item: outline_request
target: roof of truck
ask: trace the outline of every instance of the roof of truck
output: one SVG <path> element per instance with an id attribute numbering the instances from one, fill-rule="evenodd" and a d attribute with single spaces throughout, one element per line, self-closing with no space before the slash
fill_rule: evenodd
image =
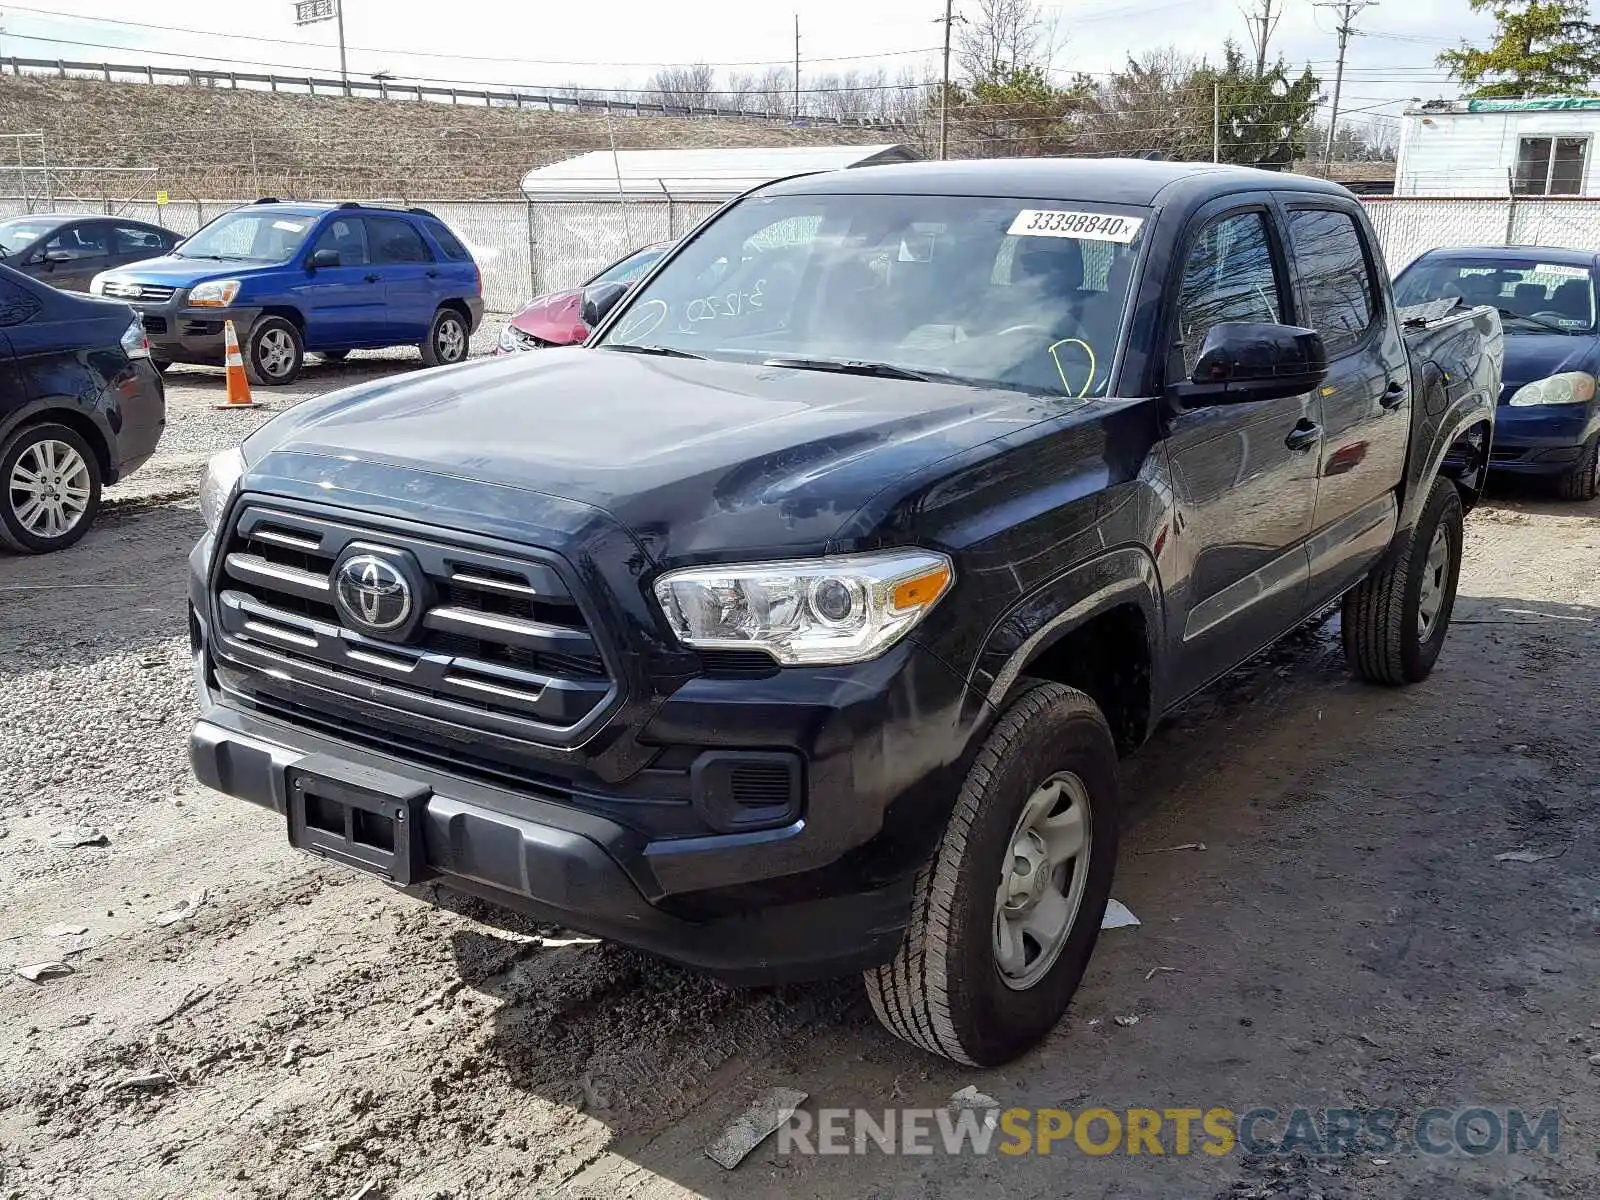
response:
<path id="1" fill-rule="evenodd" d="M 1135 159 L 1030 158 L 919 162 L 860 166 L 849 169 L 786 179 L 763 189 L 763 193 L 896 193 L 1068 199 L 1147 206 L 1172 197 L 1162 195 L 1178 188 L 1191 200 L 1246 190 L 1300 191 L 1345 197 L 1350 194 L 1338 185 L 1312 177 L 1226 165 Z"/>

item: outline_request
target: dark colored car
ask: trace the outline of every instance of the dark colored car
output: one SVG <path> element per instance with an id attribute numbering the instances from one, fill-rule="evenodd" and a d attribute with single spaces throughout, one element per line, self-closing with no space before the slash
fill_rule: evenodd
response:
<path id="1" fill-rule="evenodd" d="M 288 203 L 265 200 L 220 215 L 168 256 L 100 275 L 92 283 L 94 293 L 129 301 L 142 315 L 158 365 L 179 362 L 219 365 L 223 362 L 225 322 L 234 322 L 247 370 L 258 383 L 283 386 L 298 378 L 307 350 L 337 360 L 352 350 L 417 345 L 428 367 L 464 360 L 483 313 L 481 275 L 469 251 L 443 223 L 426 210 L 381 208 L 356 204 Z"/>
<path id="2" fill-rule="evenodd" d="M 0 264 L 0 546 L 37 554 L 67 548 L 84 535 L 99 510 L 102 486 L 126 478 L 153 454 L 165 424 L 164 392 L 138 318 L 127 305 L 59 292 Z"/>
<path id="3" fill-rule="evenodd" d="M 1453 298 L 1470 305 L 1488 305 L 1500 310 L 1505 332 L 1504 382 L 1499 402 L 1491 466 L 1497 472 L 1550 479 L 1566 499 L 1588 501 L 1600 494 L 1600 402 L 1596 382 L 1600 375 L 1600 328 L 1597 324 L 1596 280 L 1600 259 L 1594 252 L 1542 247 L 1463 247 L 1429 251 L 1402 270 L 1395 282 L 1397 298 L 1410 304 Z"/>
<path id="4" fill-rule="evenodd" d="M 672 242 L 660 242 L 635 250 L 588 279 L 580 287 L 556 292 L 535 298 L 516 313 L 502 330 L 495 353 L 504 354 L 525 350 L 579 344 L 586 339 L 590 331 L 583 319 L 583 302 L 586 289 L 604 284 L 631 285 L 644 275 L 670 248 Z"/>
<path id="5" fill-rule="evenodd" d="M 748 983 L 863 971 L 877 1016 L 899 1037 L 965 1063 L 999 1063 L 1037 1043 L 1063 1013 L 1088 963 L 1109 897 L 1118 840 L 1118 764 L 1176 704 L 1342 596 L 1346 657 L 1359 676 L 1391 686 L 1426 678 L 1445 643 L 1461 559 L 1464 513 L 1480 494 L 1500 382 L 1500 321 L 1492 309 L 1400 313 L 1363 208 L 1337 185 L 1270 172 L 1148 161 L 1034 159 L 874 166 L 779 180 L 720 210 L 597 322 L 587 346 L 490 360 L 307 400 L 209 464 L 201 496 L 208 532 L 192 556 L 190 624 L 201 706 L 189 753 L 202 782 L 281 813 L 292 844 L 436 898 L 464 892 Z"/>
<path id="6" fill-rule="evenodd" d="M 0 262 L 33 278 L 65 290 L 88 292 L 93 277 L 105 270 L 168 254 L 180 239 L 179 235 L 157 226 L 123 218 L 76 215 L 35 214 L 0 220 Z"/>

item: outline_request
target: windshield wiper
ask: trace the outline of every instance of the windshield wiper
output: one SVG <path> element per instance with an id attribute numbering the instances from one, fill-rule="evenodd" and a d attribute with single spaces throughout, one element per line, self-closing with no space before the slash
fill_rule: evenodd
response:
<path id="1" fill-rule="evenodd" d="M 603 343 L 597 348 L 629 353 L 653 355 L 698 360 L 704 360 L 706 356 L 666 346 L 617 343 Z"/>
<path id="2" fill-rule="evenodd" d="M 1497 308 L 1497 312 L 1504 318 L 1516 319 L 1526 321 L 1548 330 L 1568 335 L 1574 334 L 1578 331 L 1565 328 L 1552 322 L 1530 314 L 1520 313 L 1504 308 Z"/>
<path id="3" fill-rule="evenodd" d="M 230 259 L 224 256 L 211 254 L 185 254 L 174 252 L 174 256 L 194 260 L 217 261 L 217 262 L 230 261 Z"/>
<path id="4" fill-rule="evenodd" d="M 926 382 L 950 382 L 950 377 L 945 373 L 916 371 L 887 363 L 859 360 L 844 360 L 798 357 L 776 357 L 762 360 L 762 366 L 831 372 L 881 378 Z"/>

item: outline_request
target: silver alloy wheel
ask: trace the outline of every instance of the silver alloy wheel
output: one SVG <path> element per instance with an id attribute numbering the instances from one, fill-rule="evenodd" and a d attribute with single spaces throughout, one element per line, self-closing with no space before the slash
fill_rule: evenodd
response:
<path id="1" fill-rule="evenodd" d="M 24 449 L 13 468 L 8 484 L 9 502 L 17 521 L 27 533 L 37 538 L 56 539 L 70 532 L 81 521 L 89 506 L 93 486 L 89 467 L 77 450 L 67 443 L 56 440 L 43 440 Z"/>
<path id="2" fill-rule="evenodd" d="M 273 328 L 265 332 L 260 338 L 257 345 L 257 362 L 262 373 L 273 378 L 281 378 L 288 375 L 293 369 L 296 355 L 293 336 L 287 329 Z"/>
<path id="3" fill-rule="evenodd" d="M 1418 632 L 1420 641 L 1427 642 L 1432 632 L 1444 599 L 1450 562 L 1450 547 L 1445 525 L 1441 522 L 1435 531 L 1428 553 L 1418 597 Z"/>
<path id="4" fill-rule="evenodd" d="M 441 361 L 448 363 L 457 361 L 463 355 L 466 341 L 466 333 L 459 319 L 447 317 L 441 320 L 437 329 L 435 342 L 437 354 Z"/>
<path id="5" fill-rule="evenodd" d="M 1005 864 L 996 897 L 993 939 L 994 958 L 1002 980 L 1013 990 L 1025 990 L 1037 984 L 1053 967 L 1075 924 L 1087 884 L 1092 834 L 1090 799 L 1085 784 L 1075 773 L 1060 772 L 1047 779 L 1026 801 L 1010 842 L 1010 860 Z"/>

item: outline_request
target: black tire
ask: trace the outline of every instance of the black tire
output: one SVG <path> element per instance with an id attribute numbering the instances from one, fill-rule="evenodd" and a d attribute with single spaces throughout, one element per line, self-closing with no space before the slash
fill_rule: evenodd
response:
<path id="1" fill-rule="evenodd" d="M 1572 501 L 1587 502 L 1595 499 L 1600 493 L 1600 434 L 1588 440 L 1584 445 L 1578 461 L 1571 470 L 1557 479 L 1557 490 L 1561 499 Z"/>
<path id="2" fill-rule="evenodd" d="M 246 368 L 252 383 L 265 386 L 284 386 L 292 383 L 300 376 L 304 363 L 304 347 L 300 332 L 292 322 L 278 316 L 264 316 L 255 322 L 247 338 L 243 353 Z"/>
<path id="3" fill-rule="evenodd" d="M 1463 507 L 1458 490 L 1449 479 L 1436 480 L 1415 526 L 1377 569 L 1344 597 L 1342 609 L 1342 638 L 1347 663 L 1358 676 L 1372 683 L 1398 685 L 1422 681 L 1432 672 L 1447 634 L 1459 577 L 1463 539 Z M 1438 599 L 1424 633 L 1421 604 L 1425 588 Z M 1449 555 L 1442 568 L 1430 561 L 1438 533 Z"/>
<path id="4" fill-rule="evenodd" d="M 75 430 L 65 425 L 46 423 L 20 428 L 0 450 L 0 544 L 24 553 L 37 554 L 62 550 L 76 543 L 91 527 L 100 507 L 102 483 L 100 460 L 85 439 Z M 59 468 L 49 476 L 57 495 L 87 490 L 81 510 L 75 513 L 65 531 L 54 535 L 38 525 L 45 513 L 33 507 L 36 497 L 25 488 L 32 486 L 18 475 L 19 463 L 28 475 L 39 476 L 42 454 L 59 463 L 61 447 L 70 448 L 77 460 L 69 470 Z"/>
<path id="5" fill-rule="evenodd" d="M 342 363 L 347 359 L 350 351 L 345 350 L 318 351 L 318 356 L 322 361 L 332 363 Z"/>
<path id="6" fill-rule="evenodd" d="M 866 989 L 877 1017 L 896 1036 L 933 1053 L 970 1065 L 993 1066 L 1016 1058 L 1043 1039 L 1066 1011 L 1096 944 L 1114 873 L 1118 830 L 1118 768 L 1114 741 L 1103 715 L 1090 696 L 1059 684 L 1040 682 L 1029 687 L 1007 707 L 974 761 L 937 850 L 917 879 L 910 925 L 894 960 L 865 974 Z M 1052 964 L 1035 958 L 1043 973 L 1026 988 L 1007 984 L 995 948 L 997 921 L 1019 819 L 1047 782 L 1065 773 L 1080 781 L 1088 802 L 1088 845 L 1082 890 Z"/>
<path id="7" fill-rule="evenodd" d="M 424 364 L 429 367 L 453 364 L 462 361 L 467 357 L 470 346 L 470 331 L 467 321 L 458 310 L 442 305 L 436 312 L 427 338 L 419 347 Z"/>

